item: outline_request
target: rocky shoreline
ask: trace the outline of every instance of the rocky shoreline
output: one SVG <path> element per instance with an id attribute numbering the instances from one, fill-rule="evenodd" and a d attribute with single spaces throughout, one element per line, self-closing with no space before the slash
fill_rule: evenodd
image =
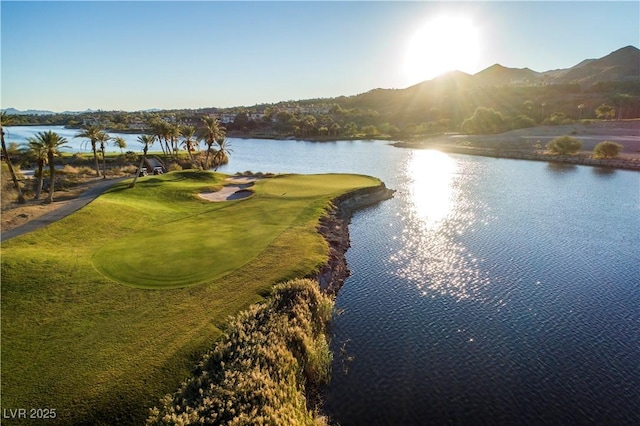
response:
<path id="1" fill-rule="evenodd" d="M 376 187 L 359 189 L 342 195 L 332 200 L 332 206 L 325 217 L 320 220 L 318 231 L 327 241 L 329 248 L 329 257 L 327 262 L 314 277 L 318 282 L 322 291 L 331 295 L 335 295 L 343 285 L 345 280 L 350 274 L 346 260 L 345 254 L 350 246 L 350 240 L 348 226 L 352 216 L 355 211 L 391 198 L 396 191 L 387 188 L 384 183 Z"/>

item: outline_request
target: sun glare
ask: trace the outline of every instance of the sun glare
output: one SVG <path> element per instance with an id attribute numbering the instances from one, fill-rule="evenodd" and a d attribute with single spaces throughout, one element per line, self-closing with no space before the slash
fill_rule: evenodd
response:
<path id="1" fill-rule="evenodd" d="M 412 180 L 411 193 L 416 213 L 428 228 L 437 227 L 441 221 L 447 217 L 452 208 L 453 190 L 452 186 L 457 167 L 455 160 L 446 154 L 438 151 L 430 150 L 416 150 L 413 155 L 408 165 L 408 173 Z"/>
<path id="2" fill-rule="evenodd" d="M 469 18 L 443 15 L 429 21 L 415 32 L 407 45 L 405 61 L 405 73 L 411 84 L 431 79 L 448 71 L 458 70 L 470 73 L 475 72 L 480 52 L 480 37 L 479 30 Z"/>

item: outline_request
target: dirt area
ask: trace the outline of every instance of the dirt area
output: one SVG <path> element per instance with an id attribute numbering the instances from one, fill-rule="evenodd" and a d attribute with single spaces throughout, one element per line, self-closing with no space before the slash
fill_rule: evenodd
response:
<path id="1" fill-rule="evenodd" d="M 543 148 L 554 138 L 565 134 L 581 140 L 583 145 L 581 154 L 590 155 L 596 145 L 605 140 L 616 142 L 624 146 L 620 155 L 621 159 L 640 159 L 640 120 L 617 120 L 615 121 L 604 121 L 587 124 L 576 124 L 553 126 L 542 126 L 515 130 L 496 135 L 447 135 L 429 139 L 429 142 L 438 143 L 461 143 L 468 142 L 473 146 L 484 148 L 500 148 L 535 149 L 537 144 Z"/>
<path id="2" fill-rule="evenodd" d="M 103 180 L 94 176 L 93 178 L 88 178 L 75 186 L 64 191 L 56 191 L 54 194 L 54 202 L 50 204 L 45 204 L 44 201 L 48 194 L 43 191 L 39 200 L 34 200 L 32 195 L 26 195 L 26 204 L 17 204 L 16 199 L 17 197 L 15 191 L 2 191 L 2 204 L 0 221 L 1 231 L 8 231 L 65 205 L 96 184 Z"/>

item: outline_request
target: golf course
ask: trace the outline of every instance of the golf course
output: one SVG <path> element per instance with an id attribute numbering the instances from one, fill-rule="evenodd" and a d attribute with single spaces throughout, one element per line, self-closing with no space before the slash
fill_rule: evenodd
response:
<path id="1" fill-rule="evenodd" d="M 140 178 L 133 189 L 126 180 L 116 184 L 86 207 L 44 228 L 4 242 L 1 251 L 2 283 L 2 409 L 52 409 L 60 423 L 115 424 L 143 423 L 149 411 L 165 394 L 174 392 L 225 329 L 229 317 L 264 299 L 278 282 L 312 275 L 327 260 L 328 244 L 316 230 L 332 199 L 357 189 L 381 186 L 380 180 L 368 176 L 337 174 L 309 175 L 279 175 L 257 180 L 246 198 L 221 202 L 206 201 L 197 194 L 221 190 L 225 186 L 227 175 L 200 171 L 180 171 Z"/>

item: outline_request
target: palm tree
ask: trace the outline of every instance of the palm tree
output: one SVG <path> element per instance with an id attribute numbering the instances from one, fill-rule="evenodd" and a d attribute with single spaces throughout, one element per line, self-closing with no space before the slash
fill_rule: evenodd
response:
<path id="1" fill-rule="evenodd" d="M 202 117 L 203 126 L 199 130 L 198 136 L 200 140 L 203 140 L 207 146 L 207 152 L 203 168 L 209 168 L 209 155 L 213 146 L 217 140 L 223 140 L 225 137 L 226 129 L 220 125 L 217 119 L 214 115 Z"/>
<path id="2" fill-rule="evenodd" d="M 0 122 L 1 144 L 2 153 L 4 157 L 6 162 L 15 187 L 18 193 L 18 204 L 22 204 L 27 203 L 21 189 L 16 175 L 9 157 L 5 142 L 4 136 L 5 134 L 3 126 L 7 124 L 11 124 L 11 118 L 7 115 L 5 111 L 0 112 Z"/>
<path id="3" fill-rule="evenodd" d="M 109 135 L 106 132 L 102 131 L 98 133 L 97 137 L 97 141 L 100 142 L 100 150 L 102 155 L 103 169 L 103 179 L 106 179 L 106 168 L 105 149 L 105 145 L 110 139 Z"/>
<path id="4" fill-rule="evenodd" d="M 36 201 L 40 197 L 43 185 L 44 173 L 43 173 L 45 164 L 46 165 L 48 157 L 48 148 L 39 140 L 33 137 L 29 137 L 28 142 L 29 156 L 36 161 L 38 168 L 36 175 L 38 179 L 35 193 L 34 198 Z"/>
<path id="5" fill-rule="evenodd" d="M 121 151 L 122 154 L 124 148 L 125 149 L 127 146 L 126 140 L 121 136 L 117 136 L 110 139 L 114 142 L 114 146 L 118 147 Z"/>
<path id="6" fill-rule="evenodd" d="M 169 130 L 168 123 L 158 118 L 154 118 L 151 123 L 151 128 L 152 126 L 154 136 L 156 137 L 160 144 L 162 151 L 166 158 L 170 152 L 168 143 L 169 135 Z"/>
<path id="7" fill-rule="evenodd" d="M 179 127 L 175 124 L 167 124 L 167 136 L 171 142 L 171 147 L 172 155 L 177 161 L 178 145 L 178 139 L 180 136 L 180 131 Z"/>
<path id="8" fill-rule="evenodd" d="M 188 154 L 191 163 L 194 163 L 192 152 L 194 150 L 197 143 L 196 134 L 196 130 L 194 126 L 184 126 L 180 129 L 180 133 L 183 139 L 182 143 L 184 147 Z"/>
<path id="9" fill-rule="evenodd" d="M 45 203 L 49 204 L 53 202 L 53 198 L 55 177 L 55 171 L 54 158 L 60 148 L 68 141 L 53 131 L 38 132 L 34 139 L 39 143 L 41 143 L 47 150 L 47 160 L 49 164 L 50 174 L 49 189 L 49 193 Z"/>
<path id="10" fill-rule="evenodd" d="M 139 176 L 146 158 L 149 146 L 150 146 L 155 142 L 156 136 L 154 135 L 140 135 L 137 140 L 144 145 L 143 152 L 143 156 L 141 159 L 140 163 L 133 181 L 129 186 L 129 188 L 134 188 L 137 180 Z"/>
<path id="11" fill-rule="evenodd" d="M 84 128 L 81 132 L 77 134 L 74 138 L 85 138 L 90 140 L 94 157 L 95 163 L 96 176 L 98 177 L 100 176 L 98 159 L 97 154 L 97 143 L 103 131 L 100 127 L 92 125 Z"/>
<path id="12" fill-rule="evenodd" d="M 214 164 L 214 171 L 217 171 L 219 166 L 228 158 L 230 151 L 231 153 L 230 144 L 227 138 L 223 136 L 223 137 L 216 140 L 219 148 L 214 156 L 213 160 Z"/>

